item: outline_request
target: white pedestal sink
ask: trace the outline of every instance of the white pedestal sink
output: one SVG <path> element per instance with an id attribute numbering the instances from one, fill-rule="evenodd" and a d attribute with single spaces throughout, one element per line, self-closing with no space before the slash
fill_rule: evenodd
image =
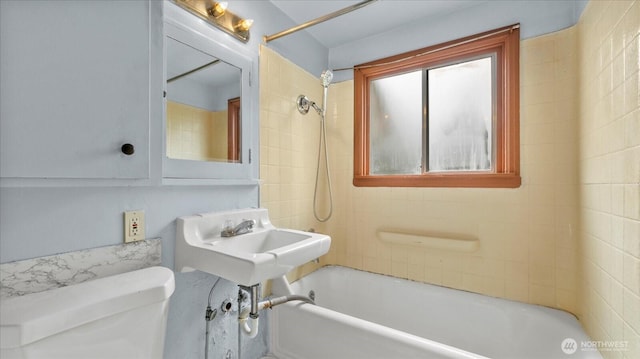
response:
<path id="1" fill-rule="evenodd" d="M 326 254 L 330 248 L 331 238 L 327 235 L 288 229 L 277 229 L 270 223 L 267 209 L 246 209 L 230 211 L 209 213 L 178 218 L 175 257 L 175 268 L 181 272 L 195 269 L 210 273 L 244 286 L 251 286 L 269 279 L 280 277 L 296 267 Z M 236 225 L 245 220 L 255 220 L 256 223 L 251 232 L 230 237 L 221 237 L 225 224 Z"/>

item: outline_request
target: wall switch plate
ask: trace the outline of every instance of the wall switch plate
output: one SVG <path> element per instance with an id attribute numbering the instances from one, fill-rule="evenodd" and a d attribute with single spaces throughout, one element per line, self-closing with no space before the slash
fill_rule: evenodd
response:
<path id="1" fill-rule="evenodd" d="M 145 232 L 144 211 L 140 210 L 134 211 L 128 211 L 124 212 L 124 242 L 127 243 L 145 239 Z"/>

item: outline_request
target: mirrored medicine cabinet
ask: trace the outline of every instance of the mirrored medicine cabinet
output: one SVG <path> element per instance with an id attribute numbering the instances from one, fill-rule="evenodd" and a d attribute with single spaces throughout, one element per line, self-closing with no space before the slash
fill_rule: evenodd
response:
<path id="1" fill-rule="evenodd" d="M 164 136 L 163 177 L 170 178 L 211 179 L 250 179 L 250 157 L 251 101 L 249 77 L 251 69 L 251 60 L 206 36 L 202 32 L 167 16 L 164 25 L 165 32 L 164 43 L 165 54 L 164 103 Z M 195 26 L 205 25 L 194 21 Z"/>

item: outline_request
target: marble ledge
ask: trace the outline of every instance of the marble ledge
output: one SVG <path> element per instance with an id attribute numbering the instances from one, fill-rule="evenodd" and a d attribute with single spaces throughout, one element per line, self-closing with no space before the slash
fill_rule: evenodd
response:
<path id="1" fill-rule="evenodd" d="M 0 299 L 24 295 L 80 283 L 85 281 L 131 271 L 161 264 L 161 239 L 150 239 L 131 243 L 89 249 L 1 264 L 0 265 Z"/>

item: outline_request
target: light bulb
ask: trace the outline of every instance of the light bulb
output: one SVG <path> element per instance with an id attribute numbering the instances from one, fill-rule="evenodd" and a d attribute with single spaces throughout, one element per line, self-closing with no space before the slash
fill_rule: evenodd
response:
<path id="1" fill-rule="evenodd" d="M 225 14 L 228 4 L 227 2 L 214 2 L 211 8 L 208 9 L 209 14 L 214 17 L 217 18 L 222 16 Z"/>
<path id="2" fill-rule="evenodd" d="M 253 19 L 244 19 L 240 21 L 239 21 L 235 27 L 235 30 L 240 32 L 244 32 L 248 31 L 251 27 L 254 21 Z"/>

